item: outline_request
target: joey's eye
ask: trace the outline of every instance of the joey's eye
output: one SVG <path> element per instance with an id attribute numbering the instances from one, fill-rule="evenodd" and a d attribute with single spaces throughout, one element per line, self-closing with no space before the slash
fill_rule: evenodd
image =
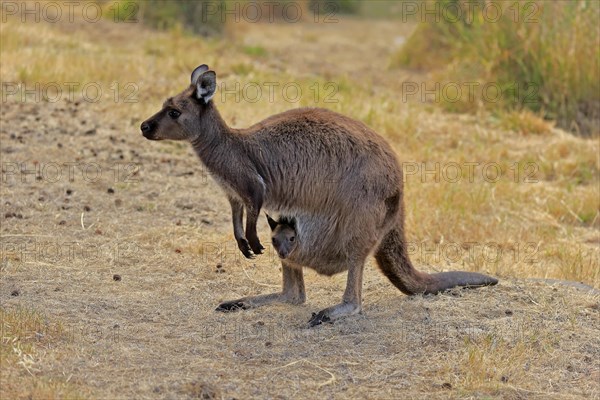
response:
<path id="1" fill-rule="evenodd" d="M 176 110 L 170 110 L 168 113 L 169 117 L 171 117 L 173 119 L 177 119 L 181 114 L 182 113 Z"/>
<path id="2" fill-rule="evenodd" d="M 292 236 L 289 238 L 290 242 L 294 242 L 295 240 L 295 236 Z"/>

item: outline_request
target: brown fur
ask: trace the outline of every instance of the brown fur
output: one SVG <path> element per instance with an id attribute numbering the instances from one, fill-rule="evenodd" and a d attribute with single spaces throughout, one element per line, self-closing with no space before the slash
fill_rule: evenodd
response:
<path id="1" fill-rule="evenodd" d="M 296 250 L 298 244 L 295 219 L 281 218 L 278 222 L 266 215 L 270 227 L 272 231 L 272 244 L 275 250 L 281 259 L 285 259 Z"/>
<path id="2" fill-rule="evenodd" d="M 282 263 L 284 279 L 282 293 L 249 297 L 221 304 L 218 309 L 224 311 L 253 307 L 277 301 L 296 303 L 305 301 L 302 267 L 309 267 L 324 275 L 331 275 L 348 270 L 348 280 L 342 303 L 312 315 L 311 325 L 360 312 L 363 267 L 367 257 L 373 252 L 380 268 L 393 284 L 406 294 L 436 293 L 455 286 L 480 286 L 497 284 L 496 279 L 478 273 L 452 272 L 430 275 L 414 270 L 407 253 L 404 232 L 403 186 L 402 171 L 394 152 L 384 139 L 361 122 L 328 110 L 316 108 L 295 109 L 272 116 L 246 129 L 231 129 L 221 118 L 211 99 L 216 85 L 216 75 L 205 66 L 201 66 L 192 74 L 192 86 L 165 102 L 163 109 L 142 124 L 143 135 L 149 139 L 187 140 L 192 144 L 199 157 L 223 188 L 231 204 L 235 238 L 241 251 L 248 257 L 261 253 L 263 248 L 256 233 L 256 224 L 261 207 L 297 220 L 295 229 L 300 239 L 296 249 Z M 247 212 L 245 232 L 242 224 L 244 208 Z"/>

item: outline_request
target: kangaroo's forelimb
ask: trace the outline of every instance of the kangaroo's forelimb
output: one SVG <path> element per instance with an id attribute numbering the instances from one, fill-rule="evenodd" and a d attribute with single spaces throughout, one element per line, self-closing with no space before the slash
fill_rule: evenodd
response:
<path id="1" fill-rule="evenodd" d="M 254 190 L 250 190 L 247 197 L 248 199 L 246 225 L 246 237 L 250 247 L 255 254 L 262 254 L 264 249 L 259 240 L 257 232 L 257 223 L 263 203 L 264 195 L 262 190 L 254 188 Z"/>
<path id="2" fill-rule="evenodd" d="M 250 259 L 254 257 L 252 253 L 251 248 L 248 241 L 245 236 L 244 232 L 243 223 L 244 206 L 241 200 L 228 196 L 228 199 L 230 203 L 232 212 L 232 218 L 234 234 L 235 239 L 237 243 L 238 247 L 245 257 Z"/>
<path id="3" fill-rule="evenodd" d="M 263 253 L 264 248 L 261 244 L 257 232 L 257 223 L 264 200 L 264 187 L 259 184 L 249 184 L 244 190 L 240 190 L 241 194 L 240 198 L 231 194 L 227 196 L 230 203 L 232 212 L 232 218 L 234 234 L 238 247 L 245 257 L 251 259 L 256 255 Z M 246 208 L 247 215 L 246 218 L 246 227 L 244 232 L 243 224 L 244 208 Z"/>

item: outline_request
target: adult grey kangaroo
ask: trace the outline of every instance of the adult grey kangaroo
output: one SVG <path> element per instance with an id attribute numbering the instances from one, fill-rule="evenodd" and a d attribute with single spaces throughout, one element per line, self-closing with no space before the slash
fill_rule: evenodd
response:
<path id="1" fill-rule="evenodd" d="M 187 140 L 225 192 L 231 205 L 234 235 L 241 252 L 249 258 L 262 253 L 263 248 L 256 233 L 256 224 L 261 208 L 295 219 L 297 235 L 302 239 L 290 257 L 282 260 L 283 287 L 281 292 L 242 298 L 220 304 L 217 311 L 230 311 L 251 308 L 275 302 L 298 304 L 306 301 L 302 267 L 307 267 L 328 276 L 348 270 L 347 284 L 341 303 L 314 314 L 308 324 L 312 326 L 360 312 L 363 269 L 368 256 L 373 252 L 379 268 L 399 290 L 408 295 L 434 293 L 457 286 L 474 287 L 497 284 L 496 278 L 472 272 L 448 272 L 429 274 L 417 271 L 409 260 L 404 231 L 403 185 L 402 170 L 393 151 L 383 138 L 361 122 L 325 109 L 313 108 L 294 109 L 270 117 L 246 129 L 232 129 L 225 123 L 211 100 L 216 90 L 216 74 L 203 64 L 193 71 L 190 86 L 179 94 L 165 101 L 160 111 L 141 124 L 143 137 L 153 140 Z M 247 212 L 245 232 L 243 228 L 244 208 Z"/>

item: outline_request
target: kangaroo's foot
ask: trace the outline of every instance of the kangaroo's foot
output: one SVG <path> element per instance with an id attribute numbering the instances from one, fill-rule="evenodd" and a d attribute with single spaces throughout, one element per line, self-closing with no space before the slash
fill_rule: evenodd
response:
<path id="1" fill-rule="evenodd" d="M 360 313 L 361 309 L 361 305 L 353 302 L 344 302 L 337 305 L 324 309 L 317 313 L 314 313 L 308 323 L 310 328 L 321 324 L 325 322 L 331 322 L 335 320 L 343 317 Z"/>
<path id="2" fill-rule="evenodd" d="M 301 304 L 305 302 L 305 298 L 304 294 L 300 295 L 296 295 L 280 293 L 274 293 L 270 294 L 245 297 L 240 299 L 223 302 L 216 309 L 216 311 L 225 312 L 231 312 L 259 307 L 265 305 L 276 303 Z"/>

